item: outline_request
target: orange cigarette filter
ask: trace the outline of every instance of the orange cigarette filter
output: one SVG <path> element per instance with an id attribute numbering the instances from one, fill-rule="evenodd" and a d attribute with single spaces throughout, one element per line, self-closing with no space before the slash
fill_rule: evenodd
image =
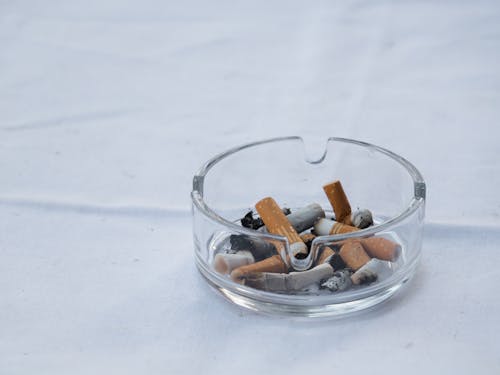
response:
<path id="1" fill-rule="evenodd" d="M 336 222 L 333 226 L 330 232 L 331 235 L 336 234 L 347 233 L 356 231 L 360 230 L 358 228 L 345 224 L 338 222 Z"/>
<path id="2" fill-rule="evenodd" d="M 316 236 L 311 233 L 306 233 L 301 235 L 300 236 L 301 240 L 305 243 L 312 242 Z"/>
<path id="3" fill-rule="evenodd" d="M 369 238 L 362 239 L 361 243 L 364 249 L 371 257 L 383 260 L 390 261 L 394 261 L 398 257 L 401 250 L 401 246 L 397 243 L 382 237 L 371 237 Z"/>
<path id="4" fill-rule="evenodd" d="M 285 273 L 286 273 L 288 269 L 282 259 L 280 255 L 275 255 L 261 261 L 251 264 L 243 266 L 237 268 L 231 272 L 231 278 L 235 281 L 240 283 L 244 283 L 244 277 L 250 274 L 257 272 Z"/>
<path id="5" fill-rule="evenodd" d="M 307 247 L 302 240 L 273 198 L 267 197 L 256 203 L 255 207 L 269 232 L 275 234 L 283 236 L 287 238 L 295 255 L 299 253 L 306 254 L 308 253 Z"/>
<path id="6" fill-rule="evenodd" d="M 330 183 L 323 186 L 323 189 L 334 211 L 336 221 L 349 225 L 353 224 L 351 223 L 351 207 L 346 195 L 343 189 L 342 185 L 339 180 Z"/>
<path id="7" fill-rule="evenodd" d="M 359 269 L 371 259 L 369 255 L 365 251 L 363 247 L 359 241 L 347 241 L 342 247 L 339 254 L 348 267 L 355 271 Z"/>

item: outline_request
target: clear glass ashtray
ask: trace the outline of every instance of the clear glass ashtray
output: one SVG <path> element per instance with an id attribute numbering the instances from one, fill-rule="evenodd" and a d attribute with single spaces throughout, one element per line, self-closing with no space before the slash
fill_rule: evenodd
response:
<path id="1" fill-rule="evenodd" d="M 421 253 L 426 187 L 420 172 L 407 160 L 383 148 L 355 140 L 332 137 L 311 147 L 300 137 L 282 137 L 251 143 L 233 148 L 216 156 L 205 163 L 194 177 L 192 196 L 193 229 L 196 265 L 209 284 L 233 303 L 259 312 L 306 317 L 323 317 L 347 314 L 369 308 L 390 298 L 414 275 Z M 342 193 L 350 204 L 348 215 L 341 215 L 328 191 L 331 181 L 341 181 Z M 369 223 L 360 224 L 359 218 L 367 209 L 370 214 Z"/>

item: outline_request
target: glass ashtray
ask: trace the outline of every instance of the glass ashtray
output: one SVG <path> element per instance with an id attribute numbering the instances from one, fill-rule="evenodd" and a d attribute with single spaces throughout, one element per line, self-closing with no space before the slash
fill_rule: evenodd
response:
<path id="1" fill-rule="evenodd" d="M 236 147 L 222 153 L 207 161 L 193 178 L 192 204 L 193 226 L 196 266 L 210 285 L 235 304 L 258 312 L 305 317 L 324 317 L 347 314 L 366 309 L 385 301 L 399 291 L 415 272 L 421 253 L 426 187 L 420 172 L 407 160 L 383 148 L 355 140 L 331 137 L 324 142 L 315 143 L 313 148 L 300 137 L 292 136 L 265 140 Z M 368 209 L 371 214 L 370 223 L 348 231 L 329 231 L 339 216 L 322 187 L 334 180 L 340 181 L 355 213 Z M 307 245 L 307 250 L 297 254 L 297 248 L 290 238 L 267 229 L 267 225 L 253 226 L 253 221 L 260 221 L 255 205 L 266 197 L 272 197 L 282 210 L 284 215 Z M 271 258 L 279 264 L 278 271 L 271 267 L 263 272 L 246 274 L 249 265 Z M 305 225 L 297 224 L 297 216 L 301 217 L 305 206 L 319 213 L 315 219 Z M 372 244 L 382 244 L 382 253 L 372 248 Z M 352 262 L 349 253 L 354 253 Z"/>

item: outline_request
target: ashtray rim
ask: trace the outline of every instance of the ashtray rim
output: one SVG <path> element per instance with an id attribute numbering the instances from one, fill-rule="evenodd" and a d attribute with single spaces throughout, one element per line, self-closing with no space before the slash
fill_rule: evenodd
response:
<path id="1" fill-rule="evenodd" d="M 387 156 L 404 167 L 412 179 L 414 184 L 414 194 L 407 207 L 399 214 L 379 224 L 355 232 L 325 236 L 318 236 L 323 241 L 340 241 L 351 238 L 357 238 L 361 236 L 370 236 L 385 230 L 392 226 L 397 224 L 412 214 L 421 207 L 425 203 L 426 195 L 426 185 L 423 176 L 413 164 L 403 157 L 387 149 L 362 141 L 338 137 L 329 137 L 326 144 L 331 141 L 336 142 L 343 142 L 353 144 L 379 152 Z M 204 179 L 207 174 L 214 165 L 225 158 L 235 153 L 244 149 L 268 143 L 293 140 L 298 140 L 304 142 L 303 138 L 299 136 L 288 136 L 286 137 L 276 137 L 248 143 L 234 147 L 216 155 L 203 164 L 193 178 L 193 189 L 191 193 L 192 202 L 199 210 L 212 219 L 230 228 L 238 231 L 242 233 L 255 234 L 255 230 L 243 227 L 217 214 L 203 199 L 203 191 Z M 287 242 L 288 240 L 282 236 L 265 233 L 259 233 L 269 239 L 273 239 Z"/>

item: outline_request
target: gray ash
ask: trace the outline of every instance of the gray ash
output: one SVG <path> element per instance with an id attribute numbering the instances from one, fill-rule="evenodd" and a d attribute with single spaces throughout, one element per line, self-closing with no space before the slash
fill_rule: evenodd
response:
<path id="1" fill-rule="evenodd" d="M 257 229 L 263 226 L 264 226 L 264 224 L 261 218 L 254 218 L 253 215 L 253 211 L 249 211 L 240 221 L 242 226 L 248 228 L 256 230 Z"/>

